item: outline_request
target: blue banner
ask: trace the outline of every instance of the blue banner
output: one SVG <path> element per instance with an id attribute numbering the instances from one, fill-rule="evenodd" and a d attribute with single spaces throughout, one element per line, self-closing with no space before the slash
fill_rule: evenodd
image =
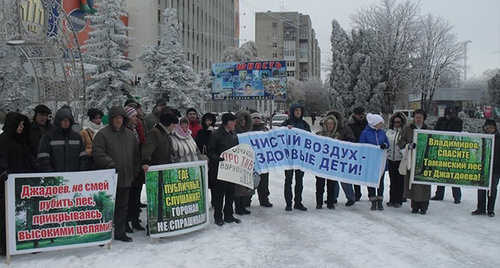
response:
<path id="1" fill-rule="evenodd" d="M 275 170 L 298 169 L 311 173 L 316 176 L 348 183 L 377 187 L 381 176 L 385 170 L 386 160 L 386 152 L 378 147 L 370 144 L 363 144 L 347 142 L 321 136 L 296 128 L 289 129 L 285 127 L 279 127 L 267 132 L 250 132 L 242 134 L 238 134 L 239 142 L 251 145 L 255 152 L 255 169 L 259 174 Z"/>
<path id="2" fill-rule="evenodd" d="M 251 62 L 234 62 L 212 63 L 212 74 L 213 78 L 212 87 L 212 96 L 213 100 L 263 100 L 267 99 L 280 100 L 286 100 L 286 86 L 287 82 L 286 71 L 286 61 L 255 61 Z"/>

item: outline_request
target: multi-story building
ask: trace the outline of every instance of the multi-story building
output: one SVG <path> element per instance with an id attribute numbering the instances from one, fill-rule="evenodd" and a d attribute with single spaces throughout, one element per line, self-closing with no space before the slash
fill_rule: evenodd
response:
<path id="1" fill-rule="evenodd" d="M 302 80 L 306 80 L 311 77 L 320 78 L 321 73 L 320 50 L 314 29 L 313 29 L 310 17 L 297 12 L 257 12 L 255 15 L 255 39 L 260 57 L 267 60 L 285 60 L 287 65 L 287 77 Z"/>
<path id="2" fill-rule="evenodd" d="M 209 69 L 212 63 L 222 61 L 222 52 L 228 47 L 238 45 L 239 33 L 239 0 L 125 0 L 126 8 L 129 18 L 129 25 L 132 29 L 128 34 L 135 39 L 131 49 L 130 57 L 135 58 L 142 54 L 142 45 L 149 45 L 158 43 L 161 38 L 161 26 L 163 9 L 172 8 L 177 9 L 177 14 L 182 30 L 182 40 L 187 59 L 192 63 L 193 69 L 197 72 L 205 69 Z M 139 61 L 134 63 L 134 74 L 146 72 Z"/>

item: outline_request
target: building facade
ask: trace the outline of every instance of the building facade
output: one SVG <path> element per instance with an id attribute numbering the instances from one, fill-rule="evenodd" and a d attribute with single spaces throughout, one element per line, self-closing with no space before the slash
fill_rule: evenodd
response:
<path id="1" fill-rule="evenodd" d="M 320 79 L 321 71 L 320 49 L 310 17 L 297 12 L 269 12 L 257 12 L 255 15 L 255 39 L 260 57 L 267 60 L 285 60 L 287 65 L 287 77 L 295 79 L 306 80 L 312 77 Z"/>

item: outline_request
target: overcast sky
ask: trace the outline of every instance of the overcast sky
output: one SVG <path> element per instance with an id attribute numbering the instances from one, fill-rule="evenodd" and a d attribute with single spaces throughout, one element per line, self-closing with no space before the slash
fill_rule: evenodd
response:
<path id="1" fill-rule="evenodd" d="M 468 79 L 481 75 L 485 70 L 500 68 L 500 0 L 421 0 L 421 15 L 429 13 L 446 18 L 453 27 L 460 41 L 472 41 L 468 45 L 468 60 L 467 64 L 469 67 L 467 75 Z M 240 33 L 241 43 L 250 40 L 255 41 L 255 12 L 281 11 L 284 6 L 284 11 L 296 11 L 311 16 L 312 25 L 316 32 L 322 54 L 322 65 L 324 66 L 331 53 L 331 47 L 330 40 L 332 19 L 336 19 L 345 30 L 349 31 L 351 27 L 350 15 L 354 13 L 359 9 L 372 3 L 380 2 L 378 0 L 240 0 Z M 323 70 L 322 79 L 326 75 Z"/>

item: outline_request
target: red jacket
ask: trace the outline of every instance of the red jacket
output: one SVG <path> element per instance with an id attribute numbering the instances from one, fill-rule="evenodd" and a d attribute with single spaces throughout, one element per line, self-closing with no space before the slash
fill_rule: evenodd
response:
<path id="1" fill-rule="evenodd" d="M 192 131 L 191 136 L 194 138 L 192 139 L 196 139 L 196 138 L 198 131 L 202 129 L 202 127 L 199 123 L 199 119 L 195 119 L 194 121 L 190 121 L 189 124 L 189 129 Z"/>

